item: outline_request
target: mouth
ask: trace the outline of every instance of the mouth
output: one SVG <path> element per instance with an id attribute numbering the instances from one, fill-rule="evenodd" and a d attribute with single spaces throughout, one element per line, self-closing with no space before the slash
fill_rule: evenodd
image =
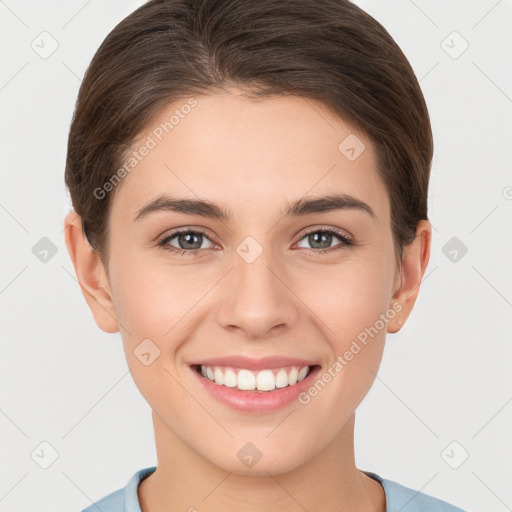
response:
<path id="1" fill-rule="evenodd" d="M 278 368 L 274 368 L 262 369 L 257 371 L 249 369 L 218 366 L 201 365 L 197 364 L 191 366 L 195 371 L 204 378 L 209 380 L 217 385 L 242 391 L 256 391 L 260 393 L 265 393 L 295 385 L 305 379 L 317 365 L 299 366 L 290 366 Z"/>
<path id="2" fill-rule="evenodd" d="M 191 372 L 199 386 L 198 392 L 203 393 L 220 403 L 238 412 L 257 414 L 272 413 L 298 401 L 300 397 L 314 382 L 322 367 L 316 361 L 276 354 L 258 358 L 251 357 L 243 354 L 233 354 L 193 361 L 188 363 Z"/>

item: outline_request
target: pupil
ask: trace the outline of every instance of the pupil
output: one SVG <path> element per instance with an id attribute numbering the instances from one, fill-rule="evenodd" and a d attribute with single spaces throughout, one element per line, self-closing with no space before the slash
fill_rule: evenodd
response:
<path id="1" fill-rule="evenodd" d="M 194 244 L 193 238 L 194 239 L 199 240 L 199 238 L 203 235 L 187 233 L 181 235 L 179 240 L 180 244 L 180 246 L 185 245 L 184 249 L 185 248 L 190 248 L 195 249 L 201 247 L 201 242 L 197 243 L 197 240 L 196 243 L 197 247 L 192 247 L 191 246 L 186 244 Z"/>
<path id="2" fill-rule="evenodd" d="M 321 246 L 322 240 L 323 242 L 327 241 L 328 242 L 326 246 L 320 247 L 318 248 L 323 248 L 330 247 L 332 235 L 329 233 L 315 233 L 312 235 L 310 235 L 310 243 L 312 247 L 315 247 L 315 244 L 319 243 Z M 320 243 L 318 240 L 320 237 Z"/>

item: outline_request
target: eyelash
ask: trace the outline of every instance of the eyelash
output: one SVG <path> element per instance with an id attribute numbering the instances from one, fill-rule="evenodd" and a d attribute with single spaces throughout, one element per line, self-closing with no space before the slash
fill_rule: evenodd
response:
<path id="1" fill-rule="evenodd" d="M 337 250 L 342 250 L 347 248 L 347 247 L 355 245 L 352 239 L 351 239 L 334 228 L 326 227 L 327 228 L 316 229 L 302 235 L 299 241 L 308 236 L 315 233 L 327 233 L 335 236 L 343 242 L 327 249 L 313 249 L 303 248 L 308 254 L 321 255 Z M 199 234 L 211 241 L 206 232 L 199 230 L 183 229 L 172 233 L 161 238 L 157 245 L 163 249 L 182 256 L 189 254 L 194 257 L 201 250 L 199 249 L 188 250 L 178 249 L 169 245 L 168 242 L 177 236 L 184 233 L 189 234 Z"/>

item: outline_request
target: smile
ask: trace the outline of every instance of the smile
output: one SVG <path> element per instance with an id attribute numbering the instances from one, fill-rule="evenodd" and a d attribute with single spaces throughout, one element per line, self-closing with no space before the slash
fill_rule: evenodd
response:
<path id="1" fill-rule="evenodd" d="M 317 361 L 280 355 L 267 356 L 262 358 L 255 358 L 242 355 L 226 355 L 188 362 L 191 371 L 198 385 L 198 392 L 205 392 L 215 400 L 232 409 L 240 412 L 252 414 L 268 414 L 296 403 L 298 395 L 309 388 L 321 369 Z"/>
<path id="2" fill-rule="evenodd" d="M 230 388 L 235 388 L 242 391 L 251 391 L 268 392 L 294 385 L 306 378 L 311 371 L 312 366 L 292 366 L 268 369 L 263 369 L 258 371 L 242 368 L 239 369 L 230 367 L 214 366 L 203 365 L 196 365 L 196 371 L 206 378 L 218 385 Z"/>

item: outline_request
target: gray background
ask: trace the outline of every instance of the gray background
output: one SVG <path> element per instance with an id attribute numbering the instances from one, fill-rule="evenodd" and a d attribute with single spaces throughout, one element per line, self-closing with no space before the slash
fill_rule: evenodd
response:
<path id="1" fill-rule="evenodd" d="M 389 335 L 379 376 L 358 412 L 356 424 L 356 458 L 359 467 L 454 503 L 470 511 L 512 511 L 512 422 L 511 329 L 512 283 L 510 265 L 512 258 L 512 71 L 512 1 L 362 0 L 356 2 L 381 22 L 404 50 L 419 77 L 431 115 L 436 144 L 430 191 L 429 212 L 434 231 L 431 259 L 415 310 L 399 334 Z M 64 186 L 63 174 L 68 129 L 80 81 L 95 50 L 114 25 L 143 2 L 134 0 L 0 1 L 1 66 L 0 71 L 1 144 L 0 232 L 0 511 L 78 511 L 125 484 L 136 470 L 157 464 L 150 411 L 129 375 L 119 334 L 107 335 L 97 328 L 79 288 L 64 243 L 62 222 L 71 205 Z"/>

